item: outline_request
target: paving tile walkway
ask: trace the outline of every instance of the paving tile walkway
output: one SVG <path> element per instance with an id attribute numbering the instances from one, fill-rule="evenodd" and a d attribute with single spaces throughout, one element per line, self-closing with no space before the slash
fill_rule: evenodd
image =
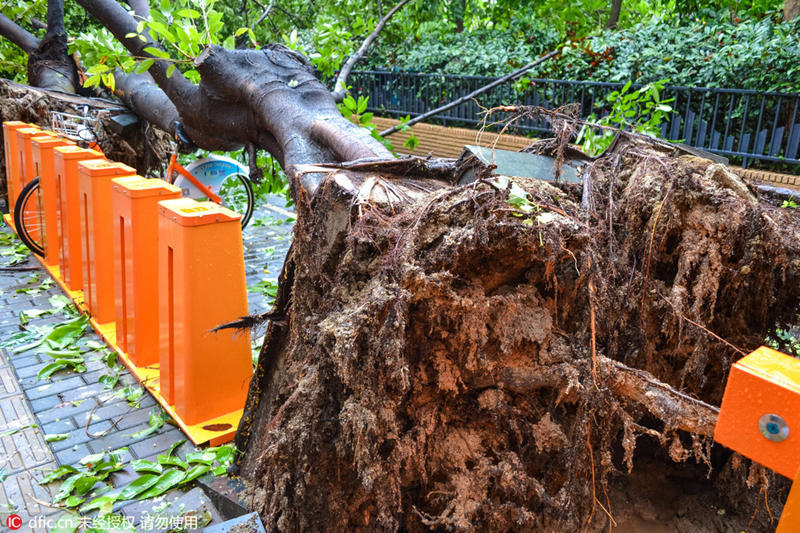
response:
<path id="1" fill-rule="evenodd" d="M 120 373 L 120 381 L 112 392 L 97 380 L 110 371 L 101 356 L 89 354 L 86 358 L 86 371 L 82 373 L 63 371 L 55 373 L 48 379 L 38 380 L 38 372 L 53 359 L 35 349 L 15 354 L 0 347 L 0 436 L 0 529 L 5 530 L 7 516 L 14 512 L 23 518 L 23 526 L 19 531 L 46 531 L 37 523 L 30 527 L 30 518 L 52 518 L 64 512 L 48 506 L 58 484 L 42 486 L 37 482 L 45 472 L 62 465 L 75 465 L 88 454 L 125 447 L 129 449 L 123 460 L 140 459 L 156 460 L 156 456 L 184 437 L 179 429 L 168 424 L 149 436 L 133 437 L 137 432 L 147 429 L 150 413 L 159 409 L 155 400 L 147 392 L 134 407 L 113 393 L 135 382 L 126 369 Z M 282 197 L 271 196 L 268 203 L 257 210 L 244 234 L 246 272 L 248 285 L 252 287 L 261 281 L 277 278 L 291 240 L 293 213 L 285 208 Z M 26 310 L 52 308 L 48 298 L 61 293 L 57 285 L 41 285 L 48 277 L 43 269 L 12 271 L 2 268 L 0 272 L 0 341 L 20 330 L 20 313 Z M 271 299 L 260 292 L 248 292 L 250 312 L 257 313 L 268 309 Z M 29 319 L 29 325 L 38 326 L 63 320 L 63 316 L 57 314 Z M 128 482 L 135 474 L 127 470 L 114 474 L 115 487 Z M 45 442 L 45 435 L 66 434 L 63 440 Z M 15 268 L 39 267 L 37 261 L 29 259 Z M 100 343 L 99 338 L 90 327 L 84 337 Z M 43 286 L 37 295 L 17 291 Z M 193 450 L 190 445 L 183 445 L 181 455 Z M 0 256 L 0 267 L 5 267 L 9 260 Z M 11 228 L 3 226 L 0 232 L 9 233 Z M 130 503 L 133 515 L 138 502 Z M 171 498 L 185 497 L 179 493 Z"/>

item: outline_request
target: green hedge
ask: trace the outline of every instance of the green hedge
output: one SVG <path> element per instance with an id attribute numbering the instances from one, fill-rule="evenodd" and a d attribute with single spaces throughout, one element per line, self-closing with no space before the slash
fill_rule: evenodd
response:
<path id="1" fill-rule="evenodd" d="M 653 19 L 648 23 L 618 31 L 598 31 L 568 47 L 559 59 L 551 62 L 528 76 L 581 80 L 650 82 L 666 78 L 673 84 L 690 86 L 731 87 L 759 90 L 800 91 L 800 18 L 793 23 L 775 22 L 771 17 L 732 24 L 720 17 L 705 20 L 673 18 Z M 415 42 L 409 41 L 396 45 L 376 48 L 362 67 L 415 71 L 498 76 L 511 71 L 557 45 L 558 36 L 543 25 L 528 28 L 522 36 L 519 31 L 462 33 L 439 38 L 432 36 Z"/>

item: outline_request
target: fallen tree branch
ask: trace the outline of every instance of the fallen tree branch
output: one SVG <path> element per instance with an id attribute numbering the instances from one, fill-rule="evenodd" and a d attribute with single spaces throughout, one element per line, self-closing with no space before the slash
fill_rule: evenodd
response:
<path id="1" fill-rule="evenodd" d="M 371 44 L 377 37 L 394 14 L 410 1 L 408 0 L 402 0 L 392 8 L 378 23 L 373 31 L 363 42 L 359 48 L 345 63 L 342 67 L 337 78 L 333 93 L 335 99 L 338 103 L 342 101 L 347 91 L 346 86 L 346 80 L 355 64 L 362 58 Z"/>
<path id="2" fill-rule="evenodd" d="M 517 70 L 449 103 L 417 116 L 406 123 L 402 125 L 399 124 L 380 133 L 380 136 L 384 137 L 400 130 L 400 127 L 410 126 L 433 116 L 444 111 L 448 110 L 474 98 L 496 87 L 516 78 L 532 68 L 541 64 L 556 56 L 560 53 L 560 47 Z"/>

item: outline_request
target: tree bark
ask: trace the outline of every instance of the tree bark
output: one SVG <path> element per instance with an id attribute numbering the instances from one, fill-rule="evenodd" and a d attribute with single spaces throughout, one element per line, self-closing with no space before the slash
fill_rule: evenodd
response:
<path id="1" fill-rule="evenodd" d="M 800 16 L 800 0 L 785 0 L 783 8 L 783 19 L 786 21 L 791 21 Z"/>
<path id="2" fill-rule="evenodd" d="M 79 87 L 76 65 L 74 59 L 68 54 L 67 39 L 63 18 L 64 14 L 64 7 L 63 0 L 49 0 L 47 12 L 47 32 L 35 50 L 29 52 L 28 69 L 28 80 L 31 85 L 71 93 L 75 93 Z"/>
<path id="3" fill-rule="evenodd" d="M 454 15 L 455 21 L 455 33 L 462 33 L 464 29 L 464 20 L 466 16 L 466 0 L 455 0 L 454 4 L 457 6 Z"/>
<path id="4" fill-rule="evenodd" d="M 48 3 L 47 26 L 47 32 L 43 39 L 39 39 L 4 15 L 0 14 L 0 34 L 18 46 L 28 54 L 28 80 L 30 85 L 70 93 L 74 93 L 78 87 L 76 66 L 72 57 L 68 54 L 63 19 L 63 0 L 52 0 Z"/>
<path id="5" fill-rule="evenodd" d="M 28 54 L 32 53 L 39 45 L 39 39 L 29 32 L 9 19 L 9 18 L 0 13 L 0 35 L 1 35 L 19 47 Z"/>
<path id="6" fill-rule="evenodd" d="M 620 18 L 622 3 L 623 0 L 612 0 L 611 7 L 608 20 L 606 24 L 606 29 L 614 29 L 616 28 Z"/>

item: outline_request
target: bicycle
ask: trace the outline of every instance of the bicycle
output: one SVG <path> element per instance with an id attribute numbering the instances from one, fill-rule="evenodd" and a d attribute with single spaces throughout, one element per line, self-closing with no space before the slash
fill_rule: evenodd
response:
<path id="1" fill-rule="evenodd" d="M 171 155 L 169 164 L 165 178 L 169 183 L 181 188 L 182 196 L 202 200 L 208 200 L 228 208 L 241 215 L 241 225 L 244 230 L 252 216 L 255 205 L 254 193 L 246 167 L 231 158 L 213 154 L 195 161 L 184 167 L 178 162 L 177 145 Z"/>
<path id="2" fill-rule="evenodd" d="M 178 163 L 177 142 L 173 148 L 165 180 L 181 188 L 183 196 L 200 200 L 209 200 L 224 206 L 240 214 L 242 228 L 246 227 L 253 214 L 255 202 L 253 189 L 245 166 L 228 157 L 213 155 L 197 160 L 184 167 Z M 36 255 L 43 256 L 45 235 L 43 220 L 43 208 L 39 186 L 38 175 L 22 188 L 15 204 L 14 221 L 18 235 L 24 244 Z M 62 136 L 98 150 L 96 129 L 97 119 L 90 116 L 87 107 L 81 116 L 51 111 L 51 130 Z M 185 140 L 180 129 L 175 139 L 191 146 L 190 141 Z"/>

